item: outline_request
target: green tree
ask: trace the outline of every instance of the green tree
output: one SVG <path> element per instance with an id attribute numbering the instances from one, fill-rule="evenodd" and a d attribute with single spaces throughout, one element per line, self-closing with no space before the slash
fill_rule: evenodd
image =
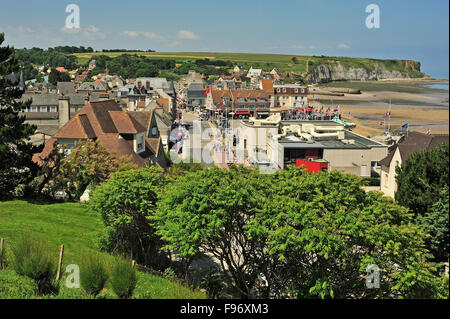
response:
<path id="1" fill-rule="evenodd" d="M 444 186 L 440 192 L 440 198 L 437 202 L 433 204 L 430 210 L 422 216 L 417 216 L 417 224 L 421 226 L 428 235 L 425 241 L 433 257 L 433 261 L 439 263 L 444 262 L 448 262 L 449 258 L 449 190 L 448 186 Z"/>
<path id="2" fill-rule="evenodd" d="M 300 173 L 297 168 L 276 173 L 273 177 L 273 185 L 265 211 L 255 221 L 251 232 L 267 234 L 268 250 L 278 258 L 277 270 L 273 280 L 274 290 L 283 292 L 283 287 L 289 295 L 302 298 L 316 296 L 322 298 L 392 298 L 439 297 L 440 282 L 432 273 L 433 268 L 424 259 L 423 234 L 420 228 L 414 225 L 413 215 L 378 192 L 365 193 L 361 188 L 361 180 L 357 177 L 335 171 L 316 174 Z M 380 270 L 380 289 L 367 289 L 363 277 L 369 264 L 376 264 Z"/>
<path id="3" fill-rule="evenodd" d="M 416 152 L 410 155 L 401 167 L 396 167 L 398 189 L 394 197 L 399 204 L 409 208 L 416 216 L 424 216 L 431 208 L 433 204 L 439 201 L 441 188 L 449 185 L 449 144 L 441 144 L 436 147 L 427 150 L 423 152 Z"/>
<path id="4" fill-rule="evenodd" d="M 178 251 L 184 257 L 194 257 L 201 254 L 216 258 L 219 262 L 228 282 L 236 288 L 239 295 L 243 298 L 249 297 L 251 291 L 255 286 L 263 264 L 268 258 L 264 251 L 264 241 L 258 236 L 251 236 L 247 231 L 249 221 L 253 218 L 264 201 L 264 194 L 263 190 L 264 178 L 257 170 L 251 170 L 240 167 L 233 167 L 229 170 L 224 170 L 214 167 L 189 173 L 178 178 L 176 182 L 169 184 L 164 191 L 155 217 L 158 233 L 167 243 L 165 249 Z"/>
<path id="5" fill-rule="evenodd" d="M 13 83 L 5 77 L 13 72 L 17 72 L 19 67 L 18 62 L 14 56 L 14 48 L 6 47 L 0 47 L 0 200 L 4 199 L 10 196 L 16 187 L 20 184 L 27 184 L 36 174 L 38 167 L 32 160 L 33 154 L 39 152 L 41 148 L 31 144 L 28 139 L 36 130 L 36 126 L 30 125 L 25 123 L 25 117 L 19 113 L 31 105 L 31 100 L 24 102 L 19 101 L 23 93 L 22 89 L 18 87 L 18 83 Z M 0 46 L 4 40 L 4 34 L 0 32 Z"/>
<path id="6" fill-rule="evenodd" d="M 449 186 L 449 144 L 441 144 L 436 147 L 427 150 L 423 152 L 416 152 L 410 155 L 402 166 L 396 168 L 398 189 L 395 195 L 395 199 L 402 205 L 409 208 L 411 212 L 415 214 L 416 223 L 424 229 L 428 236 L 426 241 L 427 247 L 432 255 L 432 261 L 437 263 L 448 262 L 448 240 L 449 228 L 448 217 L 449 213 L 448 206 L 448 197 L 445 193 Z"/>
<path id="7" fill-rule="evenodd" d="M 119 172 L 113 175 L 108 181 L 97 187 L 91 192 L 88 206 L 91 211 L 101 214 L 106 230 L 105 234 L 101 241 L 102 248 L 110 252 L 116 252 L 127 255 L 131 255 L 133 259 L 142 264 L 164 269 L 165 256 L 160 254 L 161 242 L 159 236 L 155 235 L 155 231 L 151 224 L 150 219 L 155 210 L 159 191 L 165 183 L 165 178 L 162 170 L 154 167 L 144 169 Z"/>
<path id="8" fill-rule="evenodd" d="M 280 171 L 270 175 L 262 175 L 256 170 L 232 167 L 229 171 L 212 168 L 187 174 L 167 186 L 159 203 L 155 220 L 158 235 L 169 244 L 164 248 L 177 251 L 184 256 L 195 256 L 201 253 L 214 257 L 219 261 L 222 272 L 243 298 L 251 295 L 252 290 L 264 297 L 331 298 L 349 298 L 442 297 L 443 292 L 440 280 L 432 274 L 433 267 L 424 259 L 423 236 L 421 229 L 413 224 L 413 215 L 406 209 L 383 197 L 381 193 L 366 193 L 361 188 L 361 180 L 357 177 L 334 171 L 330 173 L 308 174 L 297 168 Z M 366 266 L 376 264 L 381 270 L 381 285 L 379 289 L 368 289 L 365 284 Z"/>
<path id="9" fill-rule="evenodd" d="M 115 172 L 136 168 L 136 166 L 129 157 L 118 157 L 106 150 L 98 141 L 86 140 L 78 143 L 74 149 L 72 149 L 70 155 L 55 163 L 50 162 L 51 168 L 57 171 L 51 175 L 56 177 L 52 182 L 55 189 L 60 190 L 64 190 L 68 196 L 70 200 L 78 200 L 89 185 L 94 186 L 98 185 L 104 182 Z"/>
<path id="10" fill-rule="evenodd" d="M 66 72 L 60 72 L 55 69 L 52 69 L 49 75 L 49 83 L 55 85 L 59 82 L 67 82 L 71 81 L 70 75 Z"/>

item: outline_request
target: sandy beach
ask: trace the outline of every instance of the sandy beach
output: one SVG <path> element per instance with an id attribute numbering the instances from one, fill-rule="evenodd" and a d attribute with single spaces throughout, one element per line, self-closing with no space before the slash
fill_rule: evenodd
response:
<path id="1" fill-rule="evenodd" d="M 344 120 L 356 123 L 355 132 L 366 136 L 382 135 L 389 124 L 389 118 L 385 118 L 385 113 L 390 110 L 391 115 L 390 122 L 391 131 L 394 132 L 407 122 L 410 130 L 425 132 L 430 129 L 433 134 L 449 133 L 449 93 L 447 80 L 428 80 L 421 80 L 379 81 L 373 82 L 351 82 L 329 83 L 317 87 L 322 90 L 334 88 L 348 88 L 361 90 L 361 94 L 344 94 L 344 96 L 334 96 L 318 94 L 309 96 L 312 106 L 333 105 L 339 105 L 341 114 Z M 381 122 L 385 120 L 386 126 Z M 319 98 L 319 102 L 314 101 Z"/>

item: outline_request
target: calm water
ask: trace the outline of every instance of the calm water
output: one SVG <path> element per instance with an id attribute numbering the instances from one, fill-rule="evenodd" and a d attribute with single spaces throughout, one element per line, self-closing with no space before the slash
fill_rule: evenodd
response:
<path id="1" fill-rule="evenodd" d="M 449 83 L 447 80 L 446 82 L 442 82 L 438 83 L 424 85 L 424 87 L 432 89 L 436 89 L 449 91 Z"/>

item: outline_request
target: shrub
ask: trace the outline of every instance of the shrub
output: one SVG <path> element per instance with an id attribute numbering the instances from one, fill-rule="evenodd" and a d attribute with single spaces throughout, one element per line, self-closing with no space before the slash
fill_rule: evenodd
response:
<path id="1" fill-rule="evenodd" d="M 90 211 L 101 214 L 105 226 L 106 232 L 100 241 L 102 249 L 119 254 L 130 253 L 138 263 L 158 269 L 164 269 L 167 265 L 167 257 L 159 251 L 162 245 L 150 222 L 150 218 L 154 213 L 159 191 L 166 182 L 163 170 L 153 167 L 143 169 L 120 172 L 113 174 L 111 178 L 101 185 L 94 188 L 90 195 L 90 199 L 88 207 Z"/>
<path id="2" fill-rule="evenodd" d="M 89 294 L 95 298 L 100 292 L 103 289 L 108 278 L 108 275 L 105 267 L 103 258 L 99 254 L 91 253 L 82 257 L 80 268 L 80 282 L 83 289 Z"/>
<path id="3" fill-rule="evenodd" d="M 172 281 L 178 278 L 177 277 L 177 276 L 174 270 L 170 267 L 169 267 L 167 268 L 166 268 L 163 274 L 163 277 L 167 279 Z"/>
<path id="4" fill-rule="evenodd" d="M 135 268 L 132 264 L 131 261 L 120 257 L 117 257 L 112 268 L 110 276 L 110 282 L 113 290 L 119 299 L 126 299 L 130 298 L 133 294 L 135 287 L 136 289 L 137 277 Z"/>
<path id="5" fill-rule="evenodd" d="M 38 237 L 36 237 L 31 234 L 23 234 L 16 244 L 12 246 L 12 264 L 14 269 L 19 275 L 26 276 L 35 280 L 40 294 L 46 294 L 56 292 L 56 287 L 53 281 L 56 274 L 56 257 L 52 255 L 46 243 L 45 243 Z"/>

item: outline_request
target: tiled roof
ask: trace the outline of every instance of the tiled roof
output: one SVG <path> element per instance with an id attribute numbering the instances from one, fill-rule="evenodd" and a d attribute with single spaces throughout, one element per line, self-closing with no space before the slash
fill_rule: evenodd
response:
<path id="1" fill-rule="evenodd" d="M 261 80 L 262 90 L 264 91 L 268 94 L 274 94 L 274 90 L 273 81 L 269 79 L 263 79 Z"/>
<path id="2" fill-rule="evenodd" d="M 392 158 L 396 150 L 399 149 L 400 154 L 402 161 L 406 161 L 407 158 L 413 153 L 419 151 L 424 151 L 430 148 L 432 148 L 442 143 L 449 143 L 449 135 L 440 134 L 438 135 L 429 135 L 418 132 L 408 132 L 408 136 L 404 137 L 394 148 L 393 147 L 387 157 L 383 159 L 380 163 L 384 166 L 389 167 L 391 163 Z"/>
<path id="3" fill-rule="evenodd" d="M 241 98 L 245 98 L 246 100 L 250 98 L 263 98 L 268 99 L 268 93 L 262 90 L 231 90 L 231 92 L 235 101 L 238 102 L 238 99 Z"/>
<path id="4" fill-rule="evenodd" d="M 96 139 L 109 151 L 119 156 L 131 156 L 131 159 L 140 167 L 146 166 L 150 163 L 151 157 L 159 156 L 160 138 L 146 138 L 146 150 L 138 155 L 134 151 L 133 138 L 128 134 L 145 133 L 149 129 L 153 112 L 130 112 L 122 111 L 115 101 L 109 100 L 110 101 L 89 102 L 71 119 L 59 130 L 52 140 L 47 142 L 42 153 L 36 154 L 34 158 L 36 162 L 41 163 L 41 158 L 45 158 L 52 150 L 57 139 Z M 164 167 L 165 163 L 159 163 Z"/>
<path id="5" fill-rule="evenodd" d="M 231 101 L 232 97 L 231 92 L 230 90 L 213 90 L 212 88 L 211 92 L 214 104 L 218 104 L 223 102 L 223 98 L 226 97 L 228 97 Z"/>

